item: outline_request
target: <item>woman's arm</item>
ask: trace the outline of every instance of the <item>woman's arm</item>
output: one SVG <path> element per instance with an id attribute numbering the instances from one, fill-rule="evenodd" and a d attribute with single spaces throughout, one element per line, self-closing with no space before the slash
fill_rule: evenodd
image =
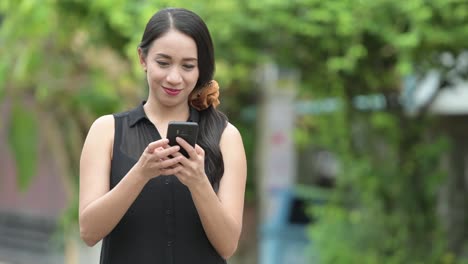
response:
<path id="1" fill-rule="evenodd" d="M 247 167 L 245 153 L 241 136 L 238 130 L 233 125 L 228 124 L 221 137 L 220 146 L 223 157 L 224 165 L 224 174 L 220 182 L 218 193 L 215 193 L 206 175 L 203 170 L 203 177 L 192 178 L 185 176 L 178 176 L 190 189 L 194 203 L 196 207 L 206 234 L 209 240 L 216 250 L 223 258 L 227 259 L 235 253 L 241 233 L 244 201 L 244 197 L 247 173 Z M 197 145 L 195 151 L 204 156 L 204 151 Z"/>
<path id="2" fill-rule="evenodd" d="M 149 179 L 160 174 L 170 174 L 178 171 L 162 169 L 175 164 L 179 161 L 175 158 L 162 161 L 160 159 L 177 151 L 179 147 L 168 147 L 165 139 L 150 143 L 136 164 L 111 191 L 109 185 L 113 143 L 114 139 L 114 116 L 108 115 L 97 119 L 91 127 L 84 144 L 82 151 L 80 163 L 80 183 L 79 214 L 80 236 L 88 246 L 93 246 L 111 232 L 137 197 Z"/>

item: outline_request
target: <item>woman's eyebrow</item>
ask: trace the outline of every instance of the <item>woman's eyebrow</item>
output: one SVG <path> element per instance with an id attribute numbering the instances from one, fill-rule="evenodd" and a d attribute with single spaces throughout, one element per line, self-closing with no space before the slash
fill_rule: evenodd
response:
<path id="1" fill-rule="evenodd" d="M 162 57 L 167 59 L 171 59 L 171 56 L 168 55 L 163 53 L 157 53 L 157 55 L 156 53 L 157 57 Z"/>
<path id="2" fill-rule="evenodd" d="M 157 53 L 157 55 L 156 53 L 157 57 L 161 57 L 167 59 L 172 59 L 172 57 L 166 54 L 162 53 Z M 197 61 L 197 58 L 191 57 L 186 57 L 188 58 L 184 58 L 181 60 L 188 61 Z"/>

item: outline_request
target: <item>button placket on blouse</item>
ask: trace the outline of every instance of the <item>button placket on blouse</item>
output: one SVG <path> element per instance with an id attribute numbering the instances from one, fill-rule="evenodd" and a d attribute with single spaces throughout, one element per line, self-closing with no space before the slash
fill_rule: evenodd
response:
<path id="1" fill-rule="evenodd" d="M 166 245 L 167 251 L 168 263 L 173 263 L 174 259 L 173 253 L 174 255 L 173 249 L 175 241 L 175 221 L 173 212 L 174 210 L 174 198 L 173 200 L 174 191 L 173 176 L 166 176 L 163 183 L 167 186 L 165 189 L 166 195 L 164 212 L 165 216 L 166 230 L 166 240 L 167 238 Z"/>

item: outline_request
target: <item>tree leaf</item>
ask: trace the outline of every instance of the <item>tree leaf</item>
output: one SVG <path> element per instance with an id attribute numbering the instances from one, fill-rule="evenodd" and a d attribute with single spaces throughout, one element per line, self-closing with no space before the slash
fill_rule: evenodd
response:
<path id="1" fill-rule="evenodd" d="M 17 183 L 20 191 L 25 192 L 30 185 L 37 169 L 38 145 L 38 128 L 36 116 L 33 112 L 28 110 L 18 103 L 15 103 L 12 110 L 11 120 L 9 126 L 9 134 L 8 136 L 10 148 L 13 154 L 17 170 Z"/>

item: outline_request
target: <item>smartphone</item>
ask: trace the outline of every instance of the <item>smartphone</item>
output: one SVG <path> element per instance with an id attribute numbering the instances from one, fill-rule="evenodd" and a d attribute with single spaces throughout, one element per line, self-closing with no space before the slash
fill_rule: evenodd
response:
<path id="1" fill-rule="evenodd" d="M 187 141 L 190 145 L 194 147 L 197 141 L 198 133 L 198 123 L 193 122 L 170 121 L 168 125 L 167 136 L 169 140 L 169 145 L 174 146 L 179 145 L 176 140 L 176 137 L 180 137 Z M 183 147 L 180 147 L 179 152 L 185 156 L 185 157 L 189 158 L 189 155 Z"/>

